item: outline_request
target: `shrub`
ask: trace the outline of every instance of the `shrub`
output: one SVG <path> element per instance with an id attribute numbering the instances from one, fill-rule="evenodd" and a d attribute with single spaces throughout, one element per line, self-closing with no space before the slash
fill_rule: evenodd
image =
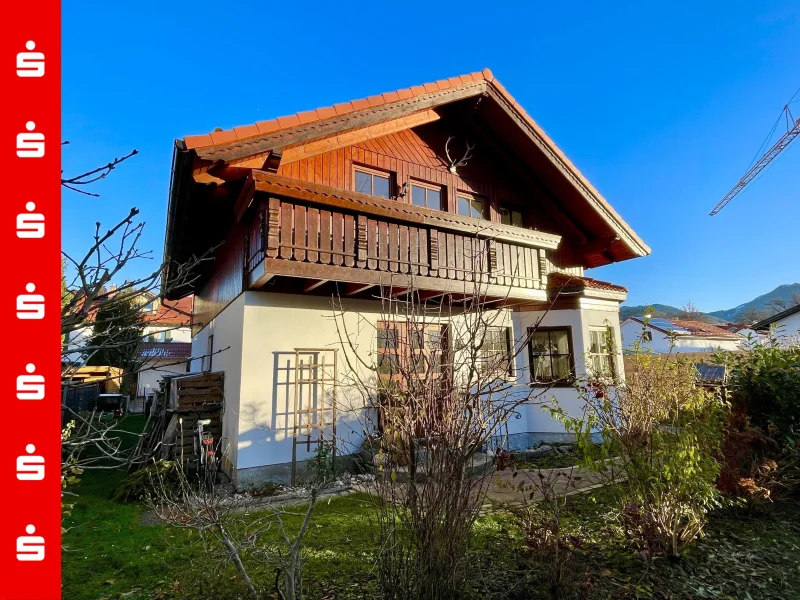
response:
<path id="1" fill-rule="evenodd" d="M 718 353 L 715 357 L 716 361 L 727 366 L 729 371 L 728 388 L 732 405 L 745 409 L 755 425 L 782 438 L 790 434 L 793 428 L 800 428 L 800 347 L 781 347 L 773 337 L 761 345 L 754 344 L 741 353 Z"/>
<path id="2" fill-rule="evenodd" d="M 677 356 L 656 355 L 642 350 L 637 346 L 630 358 L 625 381 L 609 377 L 585 379 L 577 385 L 585 404 L 585 413 L 577 417 L 569 416 L 556 405 L 550 409 L 576 436 L 580 447 L 585 450 L 586 466 L 619 480 L 624 493 L 622 517 L 633 542 L 649 556 L 662 550 L 678 557 L 684 546 L 701 533 L 708 511 L 717 504 L 718 494 L 715 484 L 721 468 L 716 459 L 722 444 L 727 406 L 720 396 L 696 385 L 696 368 L 692 363 Z M 597 460 L 590 450 L 599 435 L 601 457 L 617 456 L 613 461 Z"/>

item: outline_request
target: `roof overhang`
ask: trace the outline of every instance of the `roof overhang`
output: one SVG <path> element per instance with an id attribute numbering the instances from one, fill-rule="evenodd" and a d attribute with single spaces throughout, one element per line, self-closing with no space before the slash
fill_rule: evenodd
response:
<path id="1" fill-rule="evenodd" d="M 284 156 L 313 151 L 314 142 L 336 138 L 346 143 L 348 133 L 369 129 L 375 136 L 384 135 L 399 123 L 406 128 L 436 120 L 444 107 L 475 98 L 481 105 L 480 118 L 484 127 L 493 131 L 503 130 L 505 148 L 529 167 L 544 188 L 548 188 L 585 235 L 585 242 L 581 248 L 583 266 L 588 268 L 648 255 L 651 250 L 493 76 L 487 69 L 481 72 L 315 111 L 200 136 L 190 136 L 175 143 L 165 243 L 166 281 L 170 281 L 178 263 L 185 262 L 198 249 L 181 242 L 198 233 L 186 234 L 189 199 L 192 195 L 192 211 L 210 212 L 217 229 L 224 224 L 219 198 L 237 198 L 247 174 L 253 171 L 275 172 Z M 193 190 L 196 185 L 212 186 L 212 192 L 196 205 Z M 168 298 L 177 298 L 192 292 L 189 286 L 182 290 L 170 290 Z M 209 233 L 207 245 L 215 243 L 213 233 Z"/>

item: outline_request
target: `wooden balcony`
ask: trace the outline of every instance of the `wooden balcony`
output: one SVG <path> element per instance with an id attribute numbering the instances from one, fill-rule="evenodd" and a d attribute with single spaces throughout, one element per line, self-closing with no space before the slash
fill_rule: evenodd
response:
<path id="1" fill-rule="evenodd" d="M 384 286 L 399 294 L 412 289 L 437 294 L 479 294 L 491 298 L 506 298 L 533 301 L 546 300 L 546 251 L 556 249 L 560 236 L 412 206 L 402 201 L 382 199 L 254 170 L 237 202 L 237 216 L 246 223 L 244 267 L 244 289 L 260 289 L 276 278 L 303 278 L 302 291 L 310 292 L 330 282 L 342 282 L 340 294 L 356 296 L 375 286 Z"/>

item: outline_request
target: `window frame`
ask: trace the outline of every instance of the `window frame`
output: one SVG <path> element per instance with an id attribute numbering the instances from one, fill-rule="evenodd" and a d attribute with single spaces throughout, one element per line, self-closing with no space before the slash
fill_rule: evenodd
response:
<path id="1" fill-rule="evenodd" d="M 403 381 L 403 375 L 399 372 L 382 372 L 379 367 L 385 355 L 395 356 L 395 364 L 411 372 L 415 362 L 414 357 L 418 355 L 427 357 L 422 363 L 427 368 L 419 374 L 419 379 L 424 379 L 424 375 L 430 375 L 429 380 L 438 380 L 443 374 L 444 357 L 449 351 L 449 337 L 447 333 L 448 324 L 436 322 L 426 323 L 419 323 L 404 321 L 381 320 L 376 323 L 376 372 L 382 381 Z M 381 348 L 378 342 L 381 330 L 395 330 L 395 347 L 386 346 Z M 440 339 L 439 348 L 427 347 L 428 331 L 438 329 Z M 430 357 L 439 352 L 438 371 L 429 373 L 426 365 L 430 364 Z M 423 344 L 421 348 L 415 348 L 413 342 L 413 334 L 417 334 L 421 328 Z"/>
<path id="2" fill-rule="evenodd" d="M 410 205 L 413 206 L 418 207 L 413 201 L 413 189 L 415 185 L 426 190 L 425 199 L 426 203 L 424 207 L 431 210 L 446 211 L 445 192 L 445 188 L 444 186 L 431 183 L 424 181 L 413 179 L 409 179 L 409 190 L 408 192 L 409 196 L 408 200 Z M 439 193 L 439 208 L 431 208 L 428 204 L 427 198 L 428 196 L 427 191 L 434 191 Z"/>
<path id="3" fill-rule="evenodd" d="M 503 212 L 505 211 L 509 216 L 509 221 L 508 225 L 511 226 L 525 228 L 525 218 L 524 211 L 516 207 L 510 205 L 500 204 L 498 208 L 498 213 L 500 217 L 500 221 L 502 225 Z M 519 214 L 520 220 L 520 224 L 516 226 L 513 222 L 513 217 L 514 213 Z"/>
<path id="4" fill-rule="evenodd" d="M 481 220 L 489 220 L 488 212 L 490 203 L 489 197 L 487 197 L 467 192 L 457 191 L 455 201 L 455 214 L 464 217 L 473 218 Z M 470 215 L 464 215 L 459 212 L 460 203 L 459 200 L 463 199 L 470 201 Z M 482 210 L 481 217 L 476 217 L 472 216 L 472 201 L 479 201 L 482 205 Z"/>
<path id="5" fill-rule="evenodd" d="M 513 328 L 510 326 L 486 326 L 486 332 L 493 331 L 501 331 L 503 334 L 505 347 L 504 351 L 507 362 L 506 368 L 501 372 L 495 374 L 495 378 L 502 378 L 506 379 L 513 378 L 515 374 L 514 363 L 514 357 Z M 478 361 L 481 374 L 485 375 L 489 372 L 484 366 L 493 359 L 486 356 L 485 346 L 487 339 L 485 334 L 483 343 L 479 351 Z"/>
<path id="6" fill-rule="evenodd" d="M 597 326 L 590 326 L 588 332 L 588 346 L 586 350 L 587 364 L 587 374 L 596 379 L 601 378 L 616 377 L 618 369 L 617 364 L 617 353 L 614 351 L 617 346 L 616 335 L 613 328 Z M 591 352 L 592 342 L 592 333 L 598 333 L 602 336 L 605 336 L 609 330 L 614 338 L 613 343 L 613 347 L 606 352 Z M 594 357 L 603 357 L 608 356 L 609 372 L 598 372 L 595 368 L 594 361 Z"/>
<path id="7" fill-rule="evenodd" d="M 575 364 L 575 358 L 572 326 L 564 325 L 565 326 L 528 327 L 528 339 L 527 343 L 528 347 L 529 369 L 531 379 L 530 384 L 531 387 L 572 387 L 576 377 Z M 553 380 L 549 381 L 540 381 L 534 380 L 535 371 L 534 366 L 534 356 L 532 342 L 532 336 L 536 333 L 544 333 L 567 332 L 569 359 L 570 377 L 566 379 Z M 553 371 L 552 362 L 553 353 L 549 354 L 551 371 Z M 561 353 L 556 356 L 563 356 Z"/>
<path id="8" fill-rule="evenodd" d="M 210 334 L 207 339 L 207 349 L 206 354 L 203 358 L 202 372 L 206 373 L 211 372 L 212 366 L 213 348 L 213 344 L 214 334 Z"/>
<path id="9" fill-rule="evenodd" d="M 376 176 L 388 179 L 388 196 L 384 199 L 389 199 L 390 200 L 396 198 L 396 194 L 392 194 L 394 187 L 394 173 L 391 171 L 385 171 L 368 166 L 353 163 L 352 168 L 352 188 L 354 192 L 363 193 L 375 198 L 384 198 L 383 196 L 378 196 L 374 195 L 374 177 Z M 358 171 L 371 175 L 371 186 L 370 193 L 357 191 L 356 174 Z"/>

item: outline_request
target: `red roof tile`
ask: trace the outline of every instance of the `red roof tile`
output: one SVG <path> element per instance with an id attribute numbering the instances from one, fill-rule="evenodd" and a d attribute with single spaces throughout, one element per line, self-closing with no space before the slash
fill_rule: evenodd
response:
<path id="1" fill-rule="evenodd" d="M 548 276 L 548 287 L 557 289 L 568 288 L 585 288 L 609 291 L 627 293 L 628 289 L 622 286 L 587 277 L 573 276 L 560 273 L 550 273 Z"/>
<path id="2" fill-rule="evenodd" d="M 722 328 L 702 321 L 690 320 L 667 319 L 672 323 L 677 326 L 690 332 L 692 335 L 702 337 L 718 337 L 739 338 L 740 336 L 734 332 L 728 331 Z"/>
<path id="3" fill-rule="evenodd" d="M 176 301 L 172 301 L 166 300 L 159 304 L 155 312 L 143 314 L 143 321 L 150 325 L 179 326 L 187 326 L 191 324 L 191 317 L 193 302 L 193 296 L 189 296 Z"/>
<path id="4" fill-rule="evenodd" d="M 187 359 L 191 357 L 191 343 L 185 342 L 143 342 L 140 344 L 139 357 L 146 359 L 154 359 L 158 360 L 165 359 Z"/>

